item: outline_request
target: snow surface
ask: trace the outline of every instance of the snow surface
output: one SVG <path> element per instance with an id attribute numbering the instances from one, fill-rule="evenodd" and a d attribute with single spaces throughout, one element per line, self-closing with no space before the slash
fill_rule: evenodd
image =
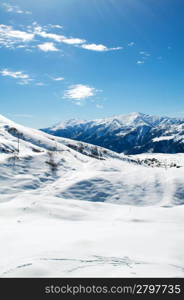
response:
<path id="1" fill-rule="evenodd" d="M 165 136 L 157 137 L 153 139 L 153 142 L 156 142 L 166 140 L 170 140 L 174 139 L 174 138 L 173 134 L 172 136 Z"/>
<path id="2" fill-rule="evenodd" d="M 34 129 L 27 128 L 10 121 L 0 116 L 0 229 L 0 277 L 7 277 L 154 277 L 183 277 L 184 271 L 184 238 L 183 234 L 184 224 L 184 187 L 183 183 L 184 171 L 184 154 L 146 154 L 127 157 L 99 147 L 66 139 L 54 137 Z"/>

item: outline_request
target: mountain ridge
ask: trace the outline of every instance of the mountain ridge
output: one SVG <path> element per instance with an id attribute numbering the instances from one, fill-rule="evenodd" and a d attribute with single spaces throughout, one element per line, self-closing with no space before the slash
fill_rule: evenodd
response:
<path id="1" fill-rule="evenodd" d="M 84 142 L 107 148 L 118 153 L 131 154 L 138 154 L 146 152 L 161 153 L 175 153 L 184 152 L 184 118 L 178 118 L 162 116 L 154 116 L 135 112 L 127 115 L 119 115 L 101 119 L 97 119 L 89 121 L 81 120 L 76 120 L 74 119 L 58 123 L 52 127 L 40 129 L 50 134 Z"/>
<path id="2" fill-rule="evenodd" d="M 168 121 L 173 123 L 178 122 L 184 122 L 184 118 L 180 118 L 164 116 L 151 115 L 139 112 L 131 112 L 133 113 L 125 114 L 121 114 L 110 116 L 112 117 L 99 118 L 91 120 L 81 119 L 73 118 L 60 122 L 56 123 L 53 127 L 50 128 L 55 128 L 60 127 L 64 124 L 76 125 L 79 124 L 90 123 L 95 122 L 99 124 L 102 123 L 115 120 L 121 121 L 125 121 L 129 120 L 128 124 L 129 123 L 131 123 L 131 121 L 141 120 L 148 124 L 152 125 L 160 121 Z M 152 122 L 149 122 L 148 119 L 151 120 L 152 118 Z"/>

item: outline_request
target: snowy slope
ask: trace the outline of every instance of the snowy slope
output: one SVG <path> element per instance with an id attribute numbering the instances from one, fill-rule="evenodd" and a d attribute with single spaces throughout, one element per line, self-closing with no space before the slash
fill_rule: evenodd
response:
<path id="1" fill-rule="evenodd" d="M 55 126 L 42 130 L 56 136 L 60 136 L 82 141 L 104 147 L 120 153 L 123 152 L 127 154 L 135 154 L 147 152 L 160 153 L 173 153 L 184 152 L 184 119 L 178 119 L 174 118 L 153 116 L 140 113 L 134 113 L 127 115 L 121 115 L 108 118 L 90 121 L 78 120 L 71 120 L 60 123 Z"/>
<path id="2" fill-rule="evenodd" d="M 49 151 L 56 152 L 69 151 L 72 149 L 82 154 L 99 159 L 103 159 L 111 157 L 114 158 L 124 159 L 123 156 L 118 155 L 118 154 L 108 150 L 101 147 L 96 147 L 93 145 L 75 141 L 70 139 L 54 137 L 39 130 L 27 128 L 12 121 L 0 115 L 0 153 L 14 155 L 19 153 L 19 156 L 29 154 L 33 155 L 35 153 L 44 153 Z M 85 156 L 77 155 L 81 158 Z M 129 158 L 125 158 L 126 161 Z M 74 153 L 73 151 L 70 152 Z"/>
<path id="3" fill-rule="evenodd" d="M 184 241 L 183 235 L 184 217 L 184 190 L 183 186 L 184 170 L 184 155 L 148 154 L 127 157 L 99 147 L 58 137 L 54 137 L 40 131 L 19 125 L 1 116 L 0 123 L 0 238 L 1 245 L 0 254 L 0 277 L 53 276 L 121 276 L 156 276 L 183 277 L 184 259 L 183 251 Z"/>
<path id="4" fill-rule="evenodd" d="M 184 223 L 184 207 L 163 208 L 159 207 L 137 207 L 123 206 L 101 203 L 84 202 L 76 200 L 63 200 L 53 197 L 32 196 L 30 192 L 27 197 L 14 201 L 1 204 L 0 233 L 1 248 L 0 253 L 0 277 L 102 277 L 183 277 L 184 267 L 184 239 L 183 235 Z"/>

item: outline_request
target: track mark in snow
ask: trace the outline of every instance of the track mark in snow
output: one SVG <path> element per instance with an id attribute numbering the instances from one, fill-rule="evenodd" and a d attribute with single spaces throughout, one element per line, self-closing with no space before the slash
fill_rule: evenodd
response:
<path id="1" fill-rule="evenodd" d="M 122 258 L 116 257 L 110 257 L 96 256 L 92 256 L 95 258 L 89 259 L 76 259 L 52 258 L 43 258 L 39 260 L 45 261 L 49 261 L 66 262 L 70 262 L 79 263 L 79 265 L 71 269 L 68 269 L 67 272 L 70 273 L 71 273 L 80 269 L 84 269 L 86 268 L 98 266 L 103 265 L 101 266 L 107 265 L 111 265 L 114 267 L 120 267 L 125 266 L 131 268 L 135 265 L 142 264 L 146 264 L 143 262 L 139 262 L 131 260 L 130 258 L 126 256 Z"/>
<path id="2" fill-rule="evenodd" d="M 4 275 L 12 272 L 17 270 L 18 269 L 19 269 L 31 266 L 34 264 L 31 263 L 26 263 L 28 264 L 19 265 L 13 269 L 11 269 L 2 273 L 2 275 Z"/>

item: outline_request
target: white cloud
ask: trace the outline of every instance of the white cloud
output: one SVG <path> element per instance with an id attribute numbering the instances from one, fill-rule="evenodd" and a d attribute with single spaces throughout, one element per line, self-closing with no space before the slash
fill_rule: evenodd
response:
<path id="1" fill-rule="evenodd" d="M 78 85 L 73 85 L 71 86 L 66 90 L 64 94 L 64 98 L 70 99 L 76 101 L 75 104 L 80 105 L 81 105 L 81 100 L 84 100 L 92 96 L 94 96 L 96 91 L 95 88 L 91 87 L 87 85 L 77 84 Z"/>
<path id="2" fill-rule="evenodd" d="M 51 39 L 57 42 L 60 42 L 68 44 L 81 44 L 86 42 L 86 40 L 77 38 L 69 38 L 63 35 L 58 34 L 54 33 L 49 33 L 44 30 L 41 26 L 36 26 L 34 30 L 34 32 L 35 34 L 44 38 Z"/>
<path id="3" fill-rule="evenodd" d="M 29 78 L 29 75 L 25 74 L 21 71 L 16 71 L 16 72 L 6 69 L 4 69 L 0 71 L 0 74 L 3 76 L 7 76 L 20 79 L 25 79 Z"/>
<path id="4" fill-rule="evenodd" d="M 145 51 L 140 51 L 139 54 L 144 56 L 147 57 L 151 56 L 151 54 Z"/>
<path id="5" fill-rule="evenodd" d="M 94 51 L 102 52 L 107 51 L 120 50 L 124 48 L 120 47 L 109 48 L 104 45 L 100 44 L 83 44 L 81 47 L 81 48 L 89 50 Z"/>
<path id="6" fill-rule="evenodd" d="M 8 26 L 3 24 L 0 24 L 0 44 L 8 48 L 14 48 L 14 46 L 18 44 L 20 46 L 21 43 L 27 43 L 33 40 L 34 39 L 34 35 L 35 34 L 24 31 L 18 30 L 14 30 L 12 26 Z"/>
<path id="7" fill-rule="evenodd" d="M 28 33 L 23 31 L 15 30 L 7 30 L 6 34 L 7 34 L 8 37 L 13 38 L 20 40 L 24 41 L 22 42 L 27 42 L 32 40 L 34 38 L 34 34 Z"/>
<path id="8" fill-rule="evenodd" d="M 12 71 L 8 69 L 2 69 L 1 71 L 0 69 L 0 74 L 4 77 L 9 77 L 20 80 L 18 83 L 18 84 L 25 85 L 29 84 L 32 80 L 28 74 L 26 74 L 22 71 Z"/>
<path id="9" fill-rule="evenodd" d="M 86 44 L 87 41 L 84 39 L 71 37 L 67 37 L 64 35 L 62 35 L 54 33 L 47 32 L 47 26 L 45 27 L 43 27 L 37 24 L 38 23 L 33 23 L 34 27 L 34 34 L 42 37 L 43 38 L 51 39 L 57 42 L 63 43 L 71 45 L 82 45 L 81 47 L 84 49 L 96 51 L 110 51 L 123 49 L 124 48 L 120 47 L 109 48 L 104 45 L 100 44 Z M 60 28 L 60 25 L 49 25 L 50 27 L 55 28 Z"/>
<path id="10" fill-rule="evenodd" d="M 33 82 L 35 86 L 45 86 L 45 83 L 41 81 L 37 81 L 34 79 L 29 76 L 31 75 L 24 73 L 26 72 L 20 71 L 13 71 L 9 69 L 5 68 L 5 69 L 0 70 L 0 75 L 4 77 L 9 77 L 17 80 L 17 84 L 22 85 L 27 85 Z"/>
<path id="11" fill-rule="evenodd" d="M 81 46 L 84 50 L 85 49 L 95 51 L 100 51 L 101 52 L 106 51 L 109 49 L 107 47 L 101 44 L 97 45 L 98 44 L 85 44 Z"/>
<path id="12" fill-rule="evenodd" d="M 132 42 L 128 43 L 129 48 L 130 47 L 133 47 L 135 44 L 135 42 Z"/>
<path id="13" fill-rule="evenodd" d="M 37 46 L 39 49 L 45 52 L 54 51 L 59 51 L 58 47 L 57 49 L 53 42 L 45 42 L 47 43 L 40 44 Z"/>
<path id="14" fill-rule="evenodd" d="M 20 7 L 16 5 L 12 5 L 8 3 L 2 3 L 2 5 L 7 12 L 21 14 L 31 14 L 31 12 L 27 10 L 23 10 L 19 8 Z"/>
<path id="15" fill-rule="evenodd" d="M 144 64 L 146 62 L 139 60 L 135 63 L 140 64 Z"/>
<path id="16" fill-rule="evenodd" d="M 55 81 L 63 81 L 65 79 L 62 77 L 57 77 L 55 78 L 51 78 Z"/>
<path id="17" fill-rule="evenodd" d="M 17 30 L 15 30 L 12 26 L 8 26 L 3 24 L 0 24 L 0 44 L 8 48 L 12 48 L 13 49 L 21 46 L 22 47 L 28 47 L 28 42 L 33 42 L 33 41 L 36 35 L 44 39 L 50 39 L 54 41 L 59 43 L 63 43 L 71 45 L 78 45 L 86 42 L 86 40 L 77 38 L 69 38 L 63 35 L 52 33 L 46 32 L 43 27 L 37 25 L 37 23 L 33 23 L 33 28 L 30 26 L 27 27 L 27 31 Z M 42 51 L 59 51 L 59 49 L 52 43 L 54 42 L 48 42 L 37 45 Z M 55 26 L 61 26 L 59 25 L 52 25 Z"/>
<path id="18" fill-rule="evenodd" d="M 2 46 L 13 49 L 18 48 L 27 48 L 24 50 L 28 50 L 31 48 L 38 48 L 41 50 L 46 52 L 51 51 L 60 51 L 56 43 L 62 43 L 75 46 L 78 46 L 84 49 L 94 51 L 101 52 L 114 51 L 124 49 L 121 47 L 115 47 L 109 48 L 102 44 L 97 44 L 93 43 L 89 44 L 85 39 L 76 38 L 72 37 L 68 37 L 64 35 L 58 34 L 54 32 L 48 32 L 49 28 L 58 28 L 58 29 L 62 28 L 61 25 L 52 25 L 40 26 L 37 22 L 33 22 L 32 25 L 27 26 L 25 30 L 19 30 L 15 29 L 11 26 L 0 24 L 0 45 L 4 45 Z"/>
<path id="19" fill-rule="evenodd" d="M 64 43 L 72 45 L 82 44 L 86 42 L 86 40 L 77 38 L 65 38 L 61 41 Z"/>
<path id="20" fill-rule="evenodd" d="M 49 24 L 49 27 L 52 28 L 63 29 L 63 26 L 56 24 L 57 25 Z"/>

